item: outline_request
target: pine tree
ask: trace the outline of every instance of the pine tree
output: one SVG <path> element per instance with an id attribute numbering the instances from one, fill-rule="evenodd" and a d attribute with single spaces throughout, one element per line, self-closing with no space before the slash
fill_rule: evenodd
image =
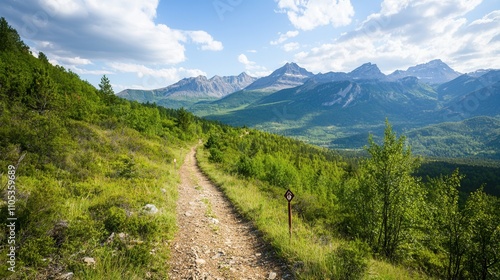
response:
<path id="1" fill-rule="evenodd" d="M 10 26 L 4 17 L 0 17 L 0 51 L 18 51 L 29 52 L 29 48 L 21 39 L 17 31 Z"/>
<path id="2" fill-rule="evenodd" d="M 99 92 L 102 96 L 105 101 L 108 105 L 116 103 L 115 102 L 117 97 L 115 95 L 112 87 L 110 81 L 106 75 L 103 75 L 99 84 Z"/>
<path id="3" fill-rule="evenodd" d="M 103 75 L 100 82 L 99 87 L 99 89 L 100 93 L 106 96 L 110 96 L 114 95 L 114 92 L 111 85 L 110 81 L 106 75 Z"/>
<path id="4" fill-rule="evenodd" d="M 38 112 L 38 113 L 42 114 L 48 110 L 54 109 L 56 97 L 56 85 L 49 76 L 46 70 L 41 68 L 36 68 L 33 73 L 33 79 L 31 84 L 26 95 L 24 96 L 23 100 L 27 107 Z"/>

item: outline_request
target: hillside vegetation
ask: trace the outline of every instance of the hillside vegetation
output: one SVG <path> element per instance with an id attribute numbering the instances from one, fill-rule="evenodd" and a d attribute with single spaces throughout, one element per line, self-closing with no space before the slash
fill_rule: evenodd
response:
<path id="1" fill-rule="evenodd" d="M 176 189 L 179 179 L 173 160 L 180 164 L 192 141 L 199 141 L 193 136 L 201 126 L 184 110 L 174 111 L 159 107 L 142 105 L 115 97 L 108 80 L 104 76 L 99 90 L 79 79 L 77 75 L 59 66 L 51 66 L 42 52 L 35 58 L 13 29 L 1 18 L 0 23 L 0 179 L 2 197 L 0 219 L 4 225 L 14 225 L 0 232 L 0 279 L 48 279 L 73 273 L 74 279 L 164 279 L 168 273 L 165 264 L 169 254 L 168 242 L 176 231 L 175 215 Z M 158 211 L 154 211 L 148 204 L 154 205 Z"/>
<path id="2" fill-rule="evenodd" d="M 0 233 L 0 279 L 49 279 L 59 277 L 78 279 L 165 279 L 167 275 L 166 261 L 169 256 L 169 242 L 176 232 L 175 209 L 179 177 L 177 169 L 189 148 L 203 138 L 205 146 L 199 149 L 198 157 L 204 170 L 225 192 L 239 211 L 252 221 L 268 241 L 290 264 L 298 279 L 413 279 L 417 278 L 474 279 L 498 279 L 500 275 L 500 200 L 478 188 L 460 204 L 458 197 L 462 176 L 458 171 L 423 181 L 414 174 L 420 162 L 405 145 L 405 137 L 397 137 L 387 121 L 383 141 L 368 140 L 367 159 L 355 160 L 342 157 L 334 151 L 316 147 L 291 139 L 245 128 L 234 128 L 196 118 L 183 109 L 173 110 L 149 104 L 145 105 L 117 98 L 105 76 L 97 89 L 70 71 L 50 64 L 43 53 L 34 56 L 2 17 L 0 21 L 0 181 L 2 197 L 0 219 L 6 226 Z M 291 243 L 288 238 L 284 191 L 293 190 L 294 231 Z"/>
<path id="3" fill-rule="evenodd" d="M 487 195 L 480 187 L 460 203 L 459 191 L 463 175 L 456 171 L 423 181 L 414 175 L 420 164 L 420 159 L 413 156 L 406 146 L 404 137 L 398 137 L 386 122 L 385 136 L 380 145 L 370 138 L 367 150 L 370 158 L 359 161 L 346 160 L 332 150 L 317 148 L 287 138 L 253 130 L 241 129 L 211 136 L 199 155 L 201 166 L 213 181 L 217 182 L 237 207 L 263 231 L 268 239 L 284 257 L 293 261 L 299 268 L 296 273 L 305 279 L 409 279 L 433 277 L 441 279 L 496 279 L 500 274 L 498 254 L 500 243 L 500 202 L 498 198 Z M 288 241 L 285 193 L 290 188 L 295 194 L 293 209 L 296 223 L 292 240 Z M 388 268 L 386 262 L 397 264 Z M 407 269 L 397 269 L 398 265 Z"/>

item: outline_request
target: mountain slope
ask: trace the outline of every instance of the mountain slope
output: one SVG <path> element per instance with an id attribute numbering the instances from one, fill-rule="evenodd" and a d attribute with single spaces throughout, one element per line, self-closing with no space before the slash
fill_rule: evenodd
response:
<path id="1" fill-rule="evenodd" d="M 436 59 L 426 63 L 410 67 L 406 70 L 397 70 L 389 75 L 388 78 L 392 80 L 396 80 L 405 77 L 412 76 L 416 77 L 420 80 L 425 83 L 432 84 L 440 84 L 451 80 L 456 78 L 461 74 L 451 68 L 446 64 L 440 60 Z"/>
<path id="2" fill-rule="evenodd" d="M 10 248 L 1 245 L 0 252 L 3 257 L 0 272 L 0 279 L 164 279 L 168 277 L 165 265 L 170 249 L 164 242 L 173 238 L 176 229 L 175 206 L 179 176 L 174 170 L 174 158 L 185 154 L 182 148 L 196 140 L 190 129 L 182 129 L 180 115 L 189 120 L 192 115 L 160 107 L 143 105 L 115 97 L 108 82 L 101 81 L 103 87 L 99 90 L 63 67 L 51 65 L 42 52 L 37 59 L 21 41 L 16 31 L 9 27 L 4 18 L 0 18 L 0 42 L 10 44 L 0 44 L 0 176 L 1 185 L 0 218 L 4 221 L 15 216 L 15 229 L 11 229 Z M 9 179 L 9 199 L 15 203 L 15 209 L 7 205 L 7 183 Z M 0 236 L 1 240 L 7 240 L 8 231 L 2 230 Z M 14 260 L 8 265 L 6 256 L 10 253 Z"/>
<path id="3" fill-rule="evenodd" d="M 286 63 L 285 65 L 278 69 L 273 72 L 268 76 L 260 78 L 245 88 L 247 90 L 259 90 L 274 91 L 297 86 L 302 85 L 306 80 L 315 75 L 294 63 Z"/>
<path id="4" fill-rule="evenodd" d="M 386 75 L 382 73 L 376 64 L 368 63 L 366 63 L 348 73 L 348 77 L 353 80 L 384 80 L 386 77 Z"/>
<path id="5" fill-rule="evenodd" d="M 464 96 L 468 94 L 491 86 L 496 83 L 500 81 L 500 70 L 488 70 L 490 71 L 481 72 L 481 76 L 476 73 L 472 74 L 474 75 L 464 74 L 448 82 L 442 84 L 437 87 L 437 91 L 439 96 L 439 99 L 443 101 L 448 101 L 454 98 Z"/>
<path id="6" fill-rule="evenodd" d="M 470 157 L 500 159 L 500 119 L 483 116 L 476 117 L 458 122 L 448 122 L 424 127 L 407 132 L 408 141 L 414 152 L 422 155 L 438 157 Z"/>
<path id="7" fill-rule="evenodd" d="M 328 83 L 317 83 L 313 81 L 308 81 L 304 85 L 293 88 L 281 90 L 264 97 L 240 110 L 218 116 L 208 116 L 235 125 L 256 125 L 267 122 L 271 122 L 277 118 L 277 114 L 285 110 L 289 115 L 288 119 L 298 121 L 309 116 L 315 116 L 306 123 L 312 126 L 326 126 L 330 125 L 347 126 L 354 124 L 365 124 L 378 123 L 387 116 L 391 116 L 395 120 L 413 120 L 416 113 L 427 110 L 434 110 L 437 104 L 436 95 L 432 88 L 419 82 L 416 78 L 406 78 L 395 82 L 382 82 L 373 80 L 332 82 Z"/>
<path id="8" fill-rule="evenodd" d="M 119 96 L 131 100 L 135 100 L 141 102 L 157 102 L 161 99 L 183 100 L 196 99 L 217 99 L 225 96 L 228 94 L 242 89 L 249 85 L 257 79 L 244 73 L 242 73 L 237 76 L 215 76 L 209 79 L 204 76 L 185 78 L 167 87 L 153 90 L 138 90 L 128 89 L 116 94 Z"/>

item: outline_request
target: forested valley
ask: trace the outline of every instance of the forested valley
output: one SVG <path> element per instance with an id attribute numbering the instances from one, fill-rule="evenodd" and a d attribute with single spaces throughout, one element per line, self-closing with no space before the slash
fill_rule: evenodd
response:
<path id="1" fill-rule="evenodd" d="M 244 127 L 237 128 L 198 118 L 183 109 L 173 110 L 150 104 L 141 104 L 116 97 L 107 77 L 103 77 L 98 89 L 63 67 L 51 65 L 44 54 L 33 55 L 14 29 L 2 18 L 0 22 L 0 180 L 2 198 L 0 220 L 7 225 L 15 218 L 15 231 L 5 227 L 0 233 L 0 277 L 4 279 L 52 279 L 70 274 L 74 279 L 165 279 L 167 275 L 166 261 L 169 256 L 169 242 L 176 232 L 175 207 L 179 177 L 177 168 L 187 151 L 201 140 L 197 155 L 200 167 L 225 193 L 242 215 L 251 221 L 273 247 L 289 264 L 298 279 L 500 279 L 500 200 L 498 196 L 498 169 L 478 169 L 489 181 L 465 179 L 462 171 L 443 164 L 430 165 L 429 161 L 413 155 L 403 136 L 396 135 L 387 119 L 383 141 L 367 139 L 366 156 L 349 157 L 339 152 L 306 144 L 296 140 Z M 294 223 L 292 239 L 288 236 L 285 193 L 289 188 L 295 195 L 292 204 Z M 160 210 L 153 214 L 151 204 Z"/>

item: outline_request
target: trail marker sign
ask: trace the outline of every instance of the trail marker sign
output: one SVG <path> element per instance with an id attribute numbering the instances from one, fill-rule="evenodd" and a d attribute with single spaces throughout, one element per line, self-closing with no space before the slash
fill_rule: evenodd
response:
<path id="1" fill-rule="evenodd" d="M 291 201 L 294 197 L 294 194 L 288 189 L 284 195 L 286 199 L 288 202 L 288 213 L 289 231 L 289 236 L 291 242 L 292 232 L 292 220 L 291 205 Z"/>

